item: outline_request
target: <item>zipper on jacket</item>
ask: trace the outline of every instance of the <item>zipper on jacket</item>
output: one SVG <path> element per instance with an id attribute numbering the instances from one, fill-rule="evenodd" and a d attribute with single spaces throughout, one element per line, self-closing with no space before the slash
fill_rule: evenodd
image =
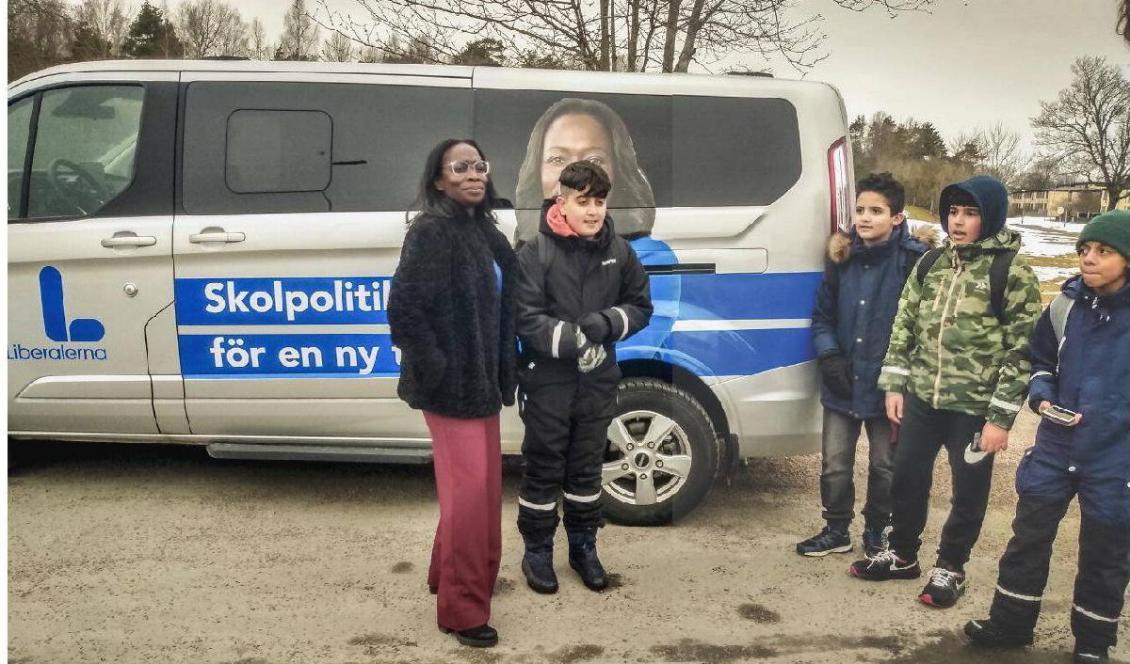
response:
<path id="1" fill-rule="evenodd" d="M 953 278 L 949 288 L 939 325 L 938 339 L 937 370 L 934 387 L 933 404 L 934 409 L 939 408 L 939 400 L 943 366 L 942 362 L 944 345 L 943 340 L 946 323 L 947 314 L 953 299 L 954 290 L 960 279 L 964 266 L 955 248 L 954 253 L 954 260 L 956 268 Z"/>

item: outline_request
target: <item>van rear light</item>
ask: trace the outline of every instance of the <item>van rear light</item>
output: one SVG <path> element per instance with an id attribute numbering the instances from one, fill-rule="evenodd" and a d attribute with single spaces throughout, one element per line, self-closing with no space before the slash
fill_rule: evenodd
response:
<path id="1" fill-rule="evenodd" d="M 830 190 L 830 233 L 834 234 L 840 230 L 846 231 L 850 227 L 851 219 L 852 193 L 851 195 L 852 184 L 849 171 L 848 158 L 848 146 L 846 137 L 842 137 L 831 145 L 828 151 L 828 170 Z"/>

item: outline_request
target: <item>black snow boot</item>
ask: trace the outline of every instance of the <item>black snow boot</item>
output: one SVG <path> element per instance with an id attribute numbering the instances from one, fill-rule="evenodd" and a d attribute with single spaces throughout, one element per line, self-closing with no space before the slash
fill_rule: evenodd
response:
<path id="1" fill-rule="evenodd" d="M 524 536 L 525 546 L 525 553 L 521 564 L 521 568 L 530 588 L 536 592 L 544 594 L 552 594 L 558 591 L 558 581 L 553 568 L 553 533 L 539 538 Z"/>
<path id="2" fill-rule="evenodd" d="M 594 591 L 601 591 L 608 586 L 607 575 L 596 553 L 596 528 L 567 531 L 569 546 L 569 564 L 580 576 L 585 586 Z"/>

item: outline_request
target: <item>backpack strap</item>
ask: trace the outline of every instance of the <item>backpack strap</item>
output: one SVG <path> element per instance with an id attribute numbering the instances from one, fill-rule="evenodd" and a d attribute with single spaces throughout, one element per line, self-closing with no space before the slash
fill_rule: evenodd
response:
<path id="1" fill-rule="evenodd" d="M 1009 272 L 1013 261 L 1017 255 L 1017 251 L 1008 251 L 999 253 L 994 256 L 989 275 L 991 304 L 994 315 L 1003 326 L 1006 322 L 1005 302 Z"/>
<path id="2" fill-rule="evenodd" d="M 916 279 L 920 287 L 924 285 L 925 278 L 945 250 L 941 248 L 935 248 L 927 251 L 918 262 L 916 273 Z"/>
<path id="3" fill-rule="evenodd" d="M 549 238 L 540 233 L 533 241 L 537 244 L 538 259 L 542 272 L 542 288 L 543 294 L 546 290 L 547 282 L 547 276 L 554 257 L 556 253 L 555 243 Z"/>
<path id="4" fill-rule="evenodd" d="M 1061 347 L 1064 339 L 1068 316 L 1075 303 L 1075 301 L 1060 292 L 1051 303 L 1049 307 L 1050 320 L 1057 340 L 1057 347 Z"/>

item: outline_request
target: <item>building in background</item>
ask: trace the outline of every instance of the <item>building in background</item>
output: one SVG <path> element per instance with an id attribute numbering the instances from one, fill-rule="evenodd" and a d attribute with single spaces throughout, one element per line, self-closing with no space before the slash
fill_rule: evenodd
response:
<path id="1" fill-rule="evenodd" d="M 1083 222 L 1104 211 L 1106 196 L 1102 190 L 1088 185 L 1066 185 L 1052 189 L 1015 191 L 1010 194 L 1010 216 L 1028 216 L 1054 218 L 1066 221 Z M 1130 207 L 1130 201 L 1123 200 L 1119 207 Z"/>

